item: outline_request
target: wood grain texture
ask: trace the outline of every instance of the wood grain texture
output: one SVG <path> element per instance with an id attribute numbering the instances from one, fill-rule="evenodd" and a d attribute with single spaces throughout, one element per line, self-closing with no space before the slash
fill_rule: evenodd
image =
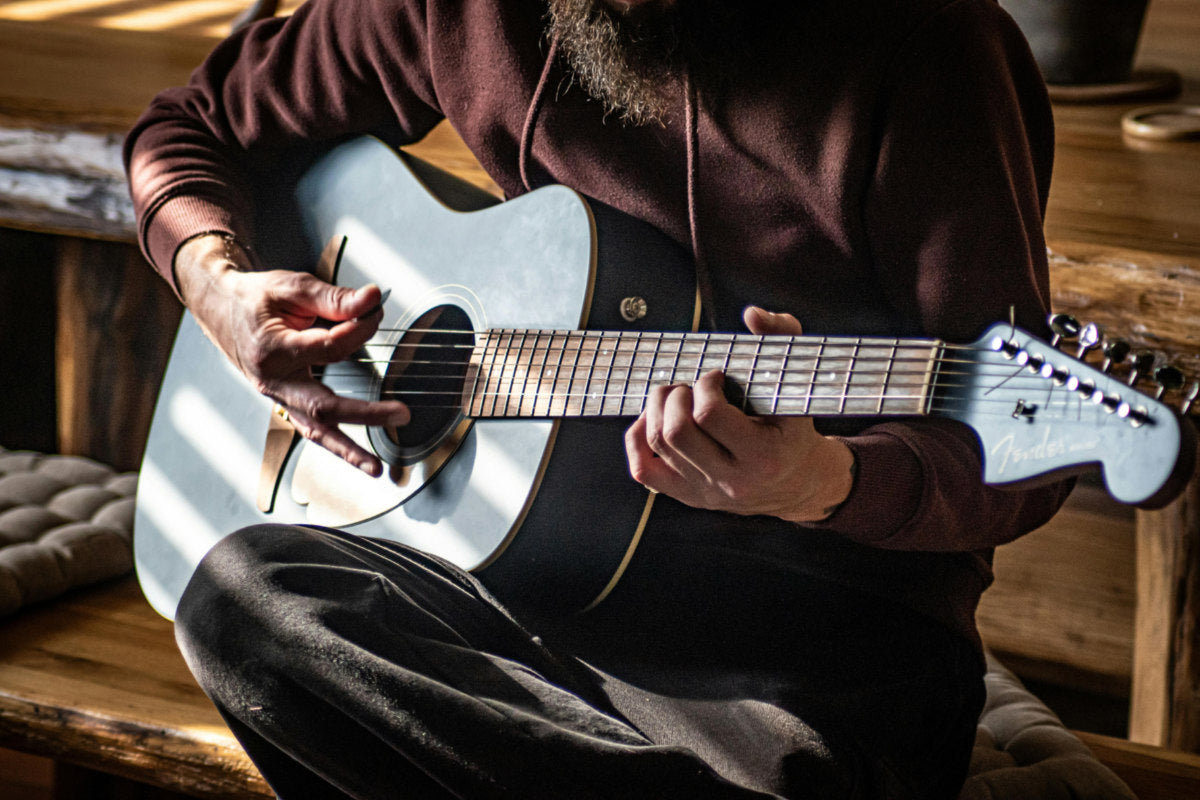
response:
<path id="1" fill-rule="evenodd" d="M 1022 661 L 1041 662 L 1040 678 L 1063 684 L 1083 685 L 1118 696 L 1127 692 L 1133 669 L 1133 632 L 1137 593 L 1131 566 L 1136 548 L 1132 513 L 1109 500 L 1098 486 L 1082 486 L 1073 494 L 1065 508 L 1046 526 L 998 549 L 995 558 L 996 583 L 985 593 L 976 615 L 981 633 L 990 648 L 1004 659 L 1006 655 L 1019 655 Z"/>
<path id="2" fill-rule="evenodd" d="M 264 783 L 191 676 L 175 646 L 171 624 L 151 611 L 132 578 L 79 592 L 0 623 L 0 744 L 116 774 L 149 784 L 211 798 L 271 797 Z"/>
<path id="3" fill-rule="evenodd" d="M 1177 256 L 1076 242 L 1061 241 L 1050 244 L 1051 304 L 1054 310 L 1073 314 L 1083 321 L 1100 323 L 1110 335 L 1127 338 L 1135 347 L 1159 351 L 1193 378 L 1200 378 L 1200 316 L 1195 313 L 1200 307 L 1200 258 Z"/>
<path id="4" fill-rule="evenodd" d="M 1121 116 L 1146 102 L 1126 102 L 1089 105 L 1055 105 L 1054 112 L 1056 128 L 1056 159 L 1046 223 L 1047 238 L 1053 243 L 1066 241 L 1195 258 L 1200 257 L 1200 142 L 1151 143 L 1126 137 L 1121 130 Z M 1137 67 L 1173 69 L 1181 74 L 1183 90 L 1172 102 L 1200 103 L 1200 6 L 1193 0 L 1154 0 L 1149 5 L 1137 55 Z"/>
<path id="5" fill-rule="evenodd" d="M 1129 737 L 1135 741 L 1200 753 L 1200 667 L 1197 652 L 1197 620 L 1200 615 L 1200 543 L 1197 536 L 1200 526 L 1200 489 L 1194 481 L 1180 498 L 1160 512 L 1138 514 L 1137 574 L 1139 602 L 1135 638 L 1135 664 Z M 1166 660 L 1157 656 L 1163 652 L 1171 654 Z"/>
<path id="6" fill-rule="evenodd" d="M 123 470 L 138 470 L 149 429 L 152 410 L 182 309 L 178 300 L 132 245 L 70 237 L 59 241 L 57 272 L 57 390 L 59 451 L 92 457 Z"/>
<path id="7" fill-rule="evenodd" d="M 1084 732 L 1075 733 L 1098 759 L 1116 773 L 1134 792 L 1140 800 L 1178 800 L 1200 797 L 1200 757 L 1194 755 Z"/>

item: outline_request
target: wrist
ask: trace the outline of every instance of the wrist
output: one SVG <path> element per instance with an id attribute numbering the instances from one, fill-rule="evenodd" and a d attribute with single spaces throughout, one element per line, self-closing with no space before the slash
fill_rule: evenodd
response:
<path id="1" fill-rule="evenodd" d="M 249 272 L 255 269 L 249 248 L 227 233 L 203 233 L 188 239 L 177 250 L 172 267 L 177 289 L 184 304 L 190 306 L 192 301 L 206 293 L 217 280 L 231 272 Z"/>
<path id="2" fill-rule="evenodd" d="M 785 518 L 798 523 L 813 523 L 824 522 L 834 515 L 847 501 L 853 489 L 857 472 L 857 461 L 853 452 L 840 438 L 827 436 L 821 440 L 810 463 L 818 465 L 822 478 L 811 485 L 812 489 L 800 508 L 791 516 Z"/>

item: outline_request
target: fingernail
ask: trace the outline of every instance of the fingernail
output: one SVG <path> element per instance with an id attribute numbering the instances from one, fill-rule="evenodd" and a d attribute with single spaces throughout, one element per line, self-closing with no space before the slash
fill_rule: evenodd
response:
<path id="1" fill-rule="evenodd" d="M 370 317 L 377 313 L 381 312 L 390 295 L 391 290 L 387 289 L 382 292 L 379 302 L 367 311 L 357 317 L 357 319 L 365 319 Z"/>

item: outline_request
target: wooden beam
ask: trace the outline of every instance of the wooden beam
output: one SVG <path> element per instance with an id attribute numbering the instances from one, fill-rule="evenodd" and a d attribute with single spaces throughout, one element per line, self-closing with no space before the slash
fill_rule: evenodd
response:
<path id="1" fill-rule="evenodd" d="M 1111 769 L 1130 787 L 1140 800 L 1177 800 L 1200 797 L 1200 756 L 1188 753 L 1178 752 L 1085 732 L 1074 732 L 1100 761 Z"/>

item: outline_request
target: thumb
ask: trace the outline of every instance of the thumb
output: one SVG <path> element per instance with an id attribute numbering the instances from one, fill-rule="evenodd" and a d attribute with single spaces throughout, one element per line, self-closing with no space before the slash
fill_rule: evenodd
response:
<path id="1" fill-rule="evenodd" d="M 802 328 L 798 320 L 790 314 L 769 312 L 759 306 L 748 306 L 743 313 L 743 321 L 749 331 L 755 334 L 762 335 L 776 334 L 783 335 L 798 335 L 802 333 Z"/>
<path id="2" fill-rule="evenodd" d="M 320 317 L 335 322 L 350 320 L 368 315 L 378 308 L 382 301 L 382 294 L 378 286 L 371 284 L 355 289 L 328 284 L 318 280 L 308 283 L 307 299 L 312 310 Z"/>

